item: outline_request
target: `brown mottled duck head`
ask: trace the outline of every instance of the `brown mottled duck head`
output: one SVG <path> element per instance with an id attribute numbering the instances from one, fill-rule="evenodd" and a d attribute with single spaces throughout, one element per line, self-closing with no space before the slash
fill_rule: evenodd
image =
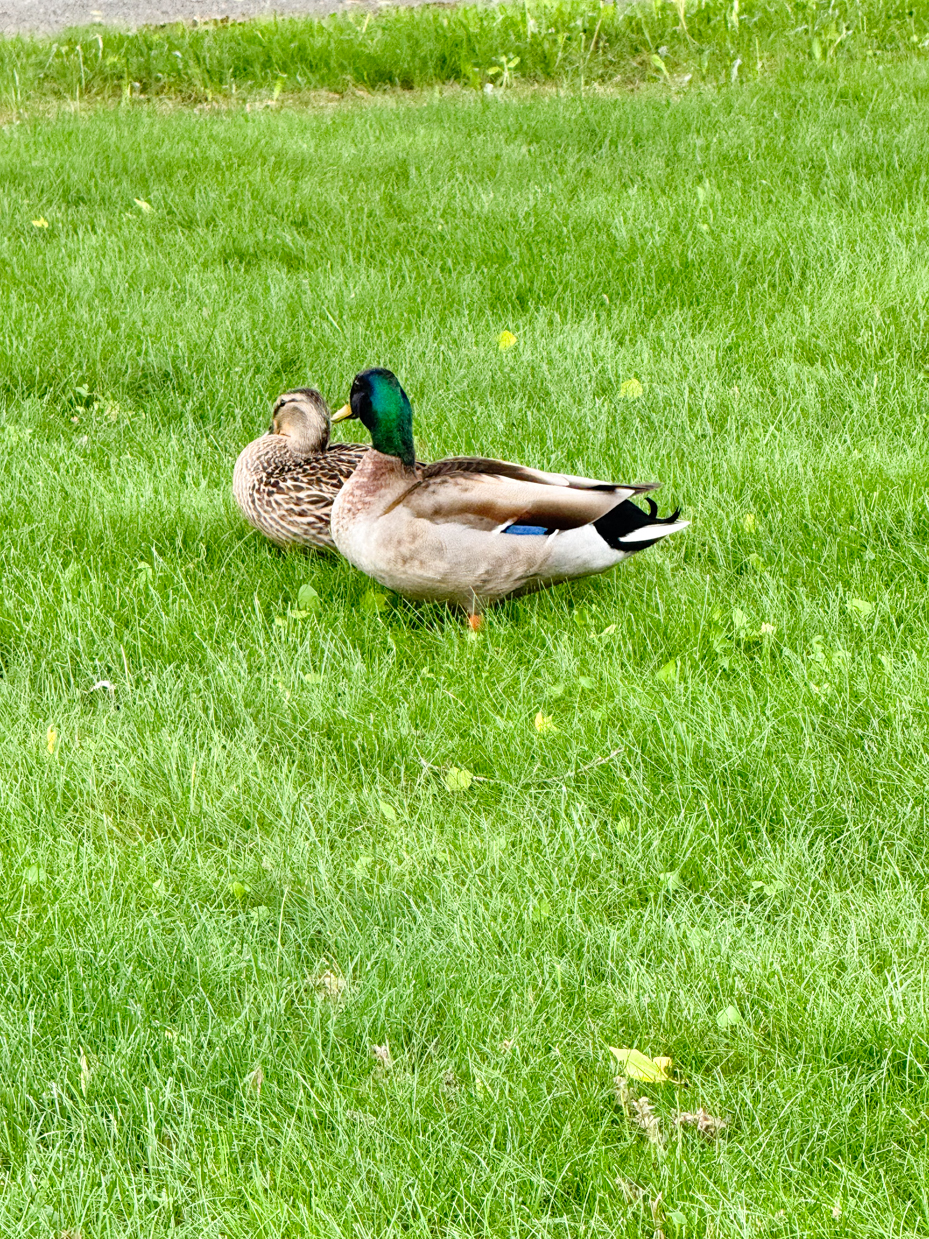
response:
<path id="1" fill-rule="evenodd" d="M 311 456 L 326 451 L 330 440 L 331 416 L 327 403 L 317 390 L 307 388 L 288 391 L 278 397 L 272 409 L 272 421 L 269 433 L 282 436 L 287 440 L 287 446 L 297 455 Z"/>

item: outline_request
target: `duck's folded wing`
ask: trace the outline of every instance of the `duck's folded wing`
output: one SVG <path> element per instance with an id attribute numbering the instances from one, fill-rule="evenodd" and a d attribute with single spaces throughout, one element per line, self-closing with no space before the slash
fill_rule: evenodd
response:
<path id="1" fill-rule="evenodd" d="M 415 517 L 439 523 L 453 522 L 491 531 L 502 531 L 512 524 L 524 525 L 547 531 L 574 529 L 597 520 L 625 500 L 640 492 L 641 488 L 602 484 L 596 489 L 585 489 L 573 486 L 564 481 L 549 482 L 539 473 L 528 479 L 506 472 L 468 471 L 459 469 L 424 477 L 410 488 L 400 502 Z"/>
<path id="2" fill-rule="evenodd" d="M 480 474 L 505 477 L 515 480 L 533 482 L 545 485 L 615 493 L 624 492 L 623 498 L 661 488 L 659 483 L 631 484 L 620 484 L 574 475 L 537 470 L 518 464 L 484 457 L 451 457 L 421 467 L 423 479 L 461 474 Z"/>

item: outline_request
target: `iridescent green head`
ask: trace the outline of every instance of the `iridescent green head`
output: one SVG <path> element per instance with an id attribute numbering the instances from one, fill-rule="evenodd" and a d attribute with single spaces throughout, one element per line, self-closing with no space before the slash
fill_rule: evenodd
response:
<path id="1" fill-rule="evenodd" d="M 356 375 L 351 388 L 350 403 L 333 416 L 332 422 L 358 418 L 370 432 L 373 448 L 380 453 L 397 457 L 407 466 L 412 467 L 415 463 L 412 427 L 412 410 L 409 400 L 395 375 L 386 368 L 372 368 Z"/>

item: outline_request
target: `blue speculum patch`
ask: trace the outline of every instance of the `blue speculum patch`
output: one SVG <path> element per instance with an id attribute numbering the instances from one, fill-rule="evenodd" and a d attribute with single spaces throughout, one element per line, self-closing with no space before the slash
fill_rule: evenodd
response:
<path id="1" fill-rule="evenodd" d="M 548 533 L 547 527 L 537 526 L 512 524 L 504 531 L 506 534 L 525 535 L 543 535 Z"/>

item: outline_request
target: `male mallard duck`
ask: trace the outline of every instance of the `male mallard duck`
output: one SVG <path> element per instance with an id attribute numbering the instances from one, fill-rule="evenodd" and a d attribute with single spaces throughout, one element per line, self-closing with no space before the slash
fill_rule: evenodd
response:
<path id="1" fill-rule="evenodd" d="M 648 514 L 631 501 L 631 497 L 654 490 L 658 484 L 622 485 L 567 475 L 546 473 L 511 463 L 476 457 L 452 458 L 418 467 L 414 455 L 411 402 L 390 370 L 375 368 L 356 375 L 348 404 L 331 418 L 335 422 L 358 417 L 371 433 L 372 447 L 335 499 L 330 522 L 335 546 L 350 562 L 382 584 L 412 599 L 443 601 L 466 608 L 472 628 L 479 628 L 481 608 L 505 598 L 603 571 L 688 525 L 677 514 L 658 520 L 656 503 L 648 498 Z"/>
<path id="2" fill-rule="evenodd" d="M 280 394 L 273 407 L 271 430 L 245 447 L 236 461 L 233 478 L 233 495 L 246 520 L 275 543 L 284 547 L 304 546 L 320 549 L 335 549 L 330 530 L 330 516 L 333 499 L 369 449 L 366 445 L 342 443 L 330 444 L 330 411 L 324 399 L 316 389 L 297 389 Z"/>

